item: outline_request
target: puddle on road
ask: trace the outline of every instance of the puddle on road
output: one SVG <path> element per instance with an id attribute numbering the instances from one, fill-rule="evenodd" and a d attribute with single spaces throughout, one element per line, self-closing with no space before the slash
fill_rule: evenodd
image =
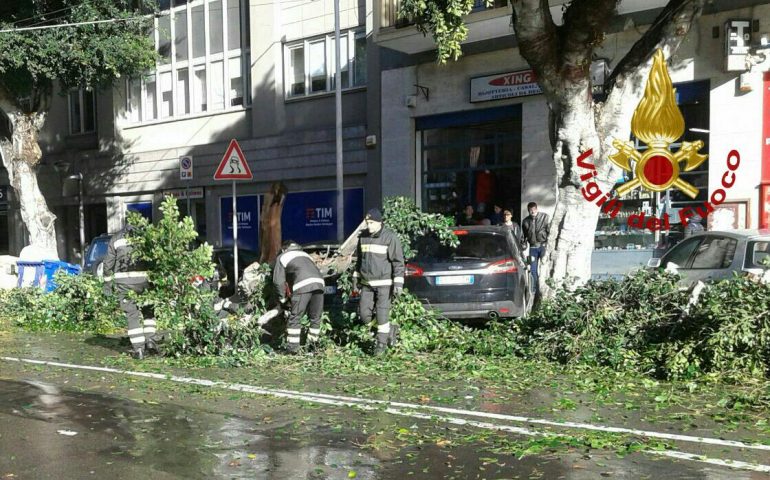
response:
<path id="1" fill-rule="evenodd" d="M 258 478 L 281 479 L 312 478 L 347 479 L 350 472 L 355 470 L 357 479 L 375 479 L 379 461 L 358 447 L 352 448 L 343 436 L 328 435 L 321 431 L 302 438 L 295 438 L 289 429 L 264 430 L 253 420 L 180 408 L 176 406 L 136 402 L 103 395 L 60 390 L 57 386 L 34 381 L 21 382 L 0 380 L 0 432 L 18 432 L 21 441 L 12 434 L 0 434 L 0 475 L 15 471 L 28 473 L 16 475 L 23 479 L 28 476 L 57 478 L 65 468 L 78 467 L 72 463 L 81 463 L 86 474 L 102 467 L 101 471 L 163 472 L 166 478 Z M 12 457 L 11 465 L 3 465 Z M 95 471 L 96 478 L 105 478 Z"/>

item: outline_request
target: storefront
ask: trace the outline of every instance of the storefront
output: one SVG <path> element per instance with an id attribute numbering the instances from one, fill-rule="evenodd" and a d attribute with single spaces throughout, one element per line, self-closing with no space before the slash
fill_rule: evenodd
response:
<path id="1" fill-rule="evenodd" d="M 521 185 L 521 105 L 509 106 L 420 117 L 415 122 L 420 153 L 421 177 L 420 188 L 423 209 L 433 213 L 441 213 L 452 216 L 460 212 L 469 203 L 480 218 L 486 218 L 491 214 L 493 205 L 497 204 L 518 213 L 520 209 Z"/>
<path id="2" fill-rule="evenodd" d="M 698 195 L 692 199 L 675 188 L 662 193 L 655 193 L 642 189 L 632 190 L 630 194 L 622 198 L 620 212 L 613 217 L 605 213 L 601 213 L 595 234 L 595 250 L 643 250 L 652 252 L 657 246 L 681 240 L 683 233 L 678 214 L 680 209 L 701 206 L 709 197 L 709 159 L 693 170 L 680 172 L 680 178 L 698 188 Z M 685 132 L 681 139 L 669 147 L 676 152 L 683 142 L 703 141 L 704 146 L 699 152 L 709 154 L 710 81 L 705 80 L 675 84 L 677 103 L 685 121 Z M 649 217 L 660 217 L 667 213 L 671 219 L 671 228 L 669 232 L 652 231 L 648 229 L 629 227 L 629 218 L 642 215 Z M 634 172 L 626 172 L 617 182 L 622 183 L 634 179 Z M 647 146 L 635 139 L 635 146 L 640 152 L 645 150 Z M 705 228 L 707 219 L 701 220 Z"/>

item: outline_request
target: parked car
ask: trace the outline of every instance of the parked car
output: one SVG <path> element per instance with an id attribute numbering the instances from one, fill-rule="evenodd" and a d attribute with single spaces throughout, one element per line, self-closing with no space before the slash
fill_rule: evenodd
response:
<path id="1" fill-rule="evenodd" d="M 734 231 L 712 231 L 696 234 L 682 241 L 668 251 L 660 258 L 649 259 L 648 267 L 653 268 L 661 267 L 679 273 L 682 277 L 681 283 L 687 287 L 699 281 L 716 281 L 731 278 L 734 273 L 746 273 L 761 274 L 770 267 L 766 263 L 770 257 L 770 230 L 738 230 Z"/>
<path id="2" fill-rule="evenodd" d="M 341 292 L 338 291 L 337 282 L 341 274 L 334 269 L 331 261 L 339 248 L 339 244 L 335 242 L 321 242 L 317 243 L 307 244 L 302 246 L 302 250 L 310 255 L 319 267 L 325 283 L 325 306 L 342 306 L 342 301 Z"/>
<path id="3" fill-rule="evenodd" d="M 212 260 L 216 266 L 220 283 L 220 288 L 219 293 L 220 297 L 225 298 L 232 296 L 235 292 L 235 287 L 232 281 L 234 278 L 234 253 L 232 247 L 222 247 L 213 249 L 213 256 Z M 243 277 L 243 272 L 245 268 L 254 263 L 259 261 L 260 253 L 248 249 L 238 248 L 238 274 L 239 282 Z"/>
<path id="4" fill-rule="evenodd" d="M 105 257 L 112 234 L 105 233 L 94 238 L 87 247 L 83 266 L 83 270 L 99 277 L 103 277 L 103 258 Z"/>
<path id="5" fill-rule="evenodd" d="M 438 308 L 446 317 L 455 319 L 472 318 L 506 318 L 523 316 L 529 309 L 532 297 L 530 277 L 520 250 L 513 237 L 509 228 L 502 226 L 468 226 L 453 230 L 459 239 L 458 247 L 447 247 L 432 236 L 423 237 L 416 244 L 418 255 L 406 265 L 405 287 L 427 306 Z"/>

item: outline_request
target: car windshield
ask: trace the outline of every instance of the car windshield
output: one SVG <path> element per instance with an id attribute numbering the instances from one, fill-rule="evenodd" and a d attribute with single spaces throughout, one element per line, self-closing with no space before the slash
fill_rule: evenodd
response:
<path id="1" fill-rule="evenodd" d="M 417 256 L 413 259 L 418 262 L 428 262 L 462 260 L 480 260 L 491 261 L 505 258 L 511 256 L 506 239 L 503 235 L 486 232 L 470 232 L 458 235 L 459 245 L 453 248 L 440 243 L 436 236 L 431 235 L 423 237 L 416 242 Z"/>
<path id="2" fill-rule="evenodd" d="M 109 243 L 108 239 L 103 239 L 101 240 L 97 240 L 93 243 L 91 248 L 90 253 L 87 259 L 90 264 L 102 258 L 106 255 Z"/>

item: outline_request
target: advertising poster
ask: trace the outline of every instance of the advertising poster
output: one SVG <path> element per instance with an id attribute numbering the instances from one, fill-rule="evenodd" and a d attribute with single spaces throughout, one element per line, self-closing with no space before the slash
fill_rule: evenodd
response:
<path id="1" fill-rule="evenodd" d="M 284 204 L 282 216 L 282 236 L 284 240 L 290 239 L 302 244 L 330 242 L 336 242 L 337 230 L 336 190 L 327 190 L 324 191 L 289 193 Z M 347 237 L 362 220 L 364 214 L 363 210 L 364 192 L 362 188 L 344 190 L 344 232 Z"/>
<path id="2" fill-rule="evenodd" d="M 259 203 L 257 195 L 248 195 L 246 196 L 238 196 L 237 201 L 238 233 L 238 247 L 258 252 L 259 244 Z M 232 197 L 220 197 L 222 246 L 233 246 L 232 206 Z"/>

